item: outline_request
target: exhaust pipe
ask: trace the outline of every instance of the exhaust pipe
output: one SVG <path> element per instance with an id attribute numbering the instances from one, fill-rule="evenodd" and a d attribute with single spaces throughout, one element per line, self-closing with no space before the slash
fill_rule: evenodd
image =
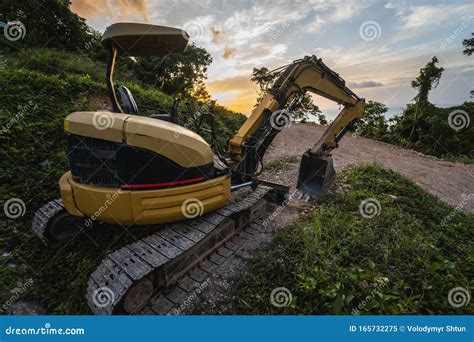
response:
<path id="1" fill-rule="evenodd" d="M 336 178 L 336 173 L 333 164 L 332 158 L 328 156 L 321 156 L 313 154 L 308 150 L 303 154 L 299 170 L 299 174 L 297 184 L 297 189 L 304 194 L 317 199 L 322 197 L 334 183 Z"/>

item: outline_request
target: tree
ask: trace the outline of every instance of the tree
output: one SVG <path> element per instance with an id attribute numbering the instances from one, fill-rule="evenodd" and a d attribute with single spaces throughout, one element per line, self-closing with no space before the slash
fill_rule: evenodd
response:
<path id="1" fill-rule="evenodd" d="M 146 84 L 160 89 L 164 92 L 171 95 L 177 95 L 192 96 L 193 93 L 197 93 L 201 97 L 206 97 L 204 93 L 205 89 L 204 82 L 208 67 L 212 61 L 211 55 L 203 48 L 199 47 L 192 43 L 183 54 L 172 53 L 162 56 L 150 56 L 137 58 L 137 62 L 134 67 L 137 77 Z"/>
<path id="2" fill-rule="evenodd" d="M 353 130 L 359 135 L 368 138 L 380 140 L 385 140 L 388 133 L 388 124 L 386 119 L 384 115 L 388 110 L 387 105 L 371 100 L 366 103 L 365 111 L 361 119 L 357 122 Z"/>
<path id="3" fill-rule="evenodd" d="M 473 37 L 469 39 L 464 39 L 462 43 L 465 48 L 466 49 L 462 52 L 467 56 L 471 56 L 473 54 L 474 50 L 474 33 L 471 34 Z M 470 93 L 471 97 L 474 97 L 474 90 L 471 90 Z"/>
<path id="4" fill-rule="evenodd" d="M 414 98 L 415 102 L 415 107 L 412 113 L 413 117 L 411 121 L 411 129 L 408 137 L 408 141 L 411 142 L 418 140 L 417 131 L 419 131 L 426 122 L 424 115 L 429 104 L 428 95 L 430 91 L 438 86 L 444 68 L 437 66 L 438 60 L 436 56 L 434 56 L 431 61 L 427 63 L 424 67 L 420 69 L 420 72 L 416 79 L 412 81 L 412 87 L 418 90 L 417 94 Z"/>
<path id="5" fill-rule="evenodd" d="M 470 34 L 473 36 L 469 39 L 464 39 L 462 43 L 465 48 L 466 49 L 462 52 L 467 56 L 471 56 L 472 55 L 474 51 L 474 33 Z"/>
<path id="6" fill-rule="evenodd" d="M 320 124 L 327 124 L 326 117 L 321 112 L 318 106 L 314 104 L 310 95 L 305 93 L 299 104 L 295 107 L 293 112 L 291 113 L 293 120 L 303 121 L 307 121 L 309 116 L 313 116 L 318 120 Z M 251 81 L 255 82 L 258 86 L 258 91 L 257 104 L 261 101 L 264 95 L 269 91 L 280 74 L 280 72 L 271 72 L 267 67 L 262 67 L 260 68 L 254 68 L 251 77 Z"/>
<path id="7" fill-rule="evenodd" d="M 24 25 L 26 31 L 23 39 L 20 39 L 14 42 L 9 42 L 5 39 L 0 39 L 2 43 L 3 48 L 14 49 L 25 47 L 45 47 L 73 51 L 82 50 L 93 38 L 93 31 L 85 22 L 85 20 L 69 10 L 70 1 L 66 0 L 53 0 L 51 1 L 1 1 L 0 6 L 1 20 L 8 22 L 19 21 Z"/>

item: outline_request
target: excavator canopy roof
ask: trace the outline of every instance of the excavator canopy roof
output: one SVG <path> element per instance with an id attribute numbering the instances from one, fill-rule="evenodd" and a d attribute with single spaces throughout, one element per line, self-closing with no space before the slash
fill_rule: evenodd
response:
<path id="1" fill-rule="evenodd" d="M 102 40 L 103 46 L 110 47 L 113 43 L 118 50 L 119 54 L 131 56 L 157 56 L 166 54 L 171 52 L 180 53 L 185 51 L 188 41 L 186 32 L 180 29 L 170 27 L 146 24 L 138 23 L 115 23 L 107 28 L 103 35 Z"/>

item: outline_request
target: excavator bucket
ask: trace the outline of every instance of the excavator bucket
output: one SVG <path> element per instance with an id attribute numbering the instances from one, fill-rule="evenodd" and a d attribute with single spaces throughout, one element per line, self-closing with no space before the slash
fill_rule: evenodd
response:
<path id="1" fill-rule="evenodd" d="M 300 166 L 297 184 L 297 189 L 304 194 L 309 196 L 312 198 L 321 198 L 335 181 L 336 174 L 331 157 L 320 156 L 312 154 L 308 151 L 303 154 Z"/>

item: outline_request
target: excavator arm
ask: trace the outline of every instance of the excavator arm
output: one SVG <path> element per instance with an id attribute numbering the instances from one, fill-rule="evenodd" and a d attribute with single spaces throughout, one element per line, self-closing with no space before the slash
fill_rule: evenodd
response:
<path id="1" fill-rule="evenodd" d="M 343 106 L 342 110 L 313 147 L 305 152 L 302 158 L 297 189 L 312 197 L 321 197 L 335 180 L 335 173 L 330 156 L 330 151 L 337 147 L 337 143 L 357 119 L 361 117 L 365 108 L 365 100 L 360 98 L 347 87 L 344 80 L 315 56 L 308 56 L 295 61 L 284 69 L 271 89 L 262 99 L 242 126 L 230 140 L 228 146 L 229 162 L 235 176 L 242 180 L 250 178 L 261 172 L 263 156 L 269 146 L 282 127 L 280 123 L 289 119 L 289 114 L 297 105 L 307 91 L 314 93 L 334 101 Z"/>

